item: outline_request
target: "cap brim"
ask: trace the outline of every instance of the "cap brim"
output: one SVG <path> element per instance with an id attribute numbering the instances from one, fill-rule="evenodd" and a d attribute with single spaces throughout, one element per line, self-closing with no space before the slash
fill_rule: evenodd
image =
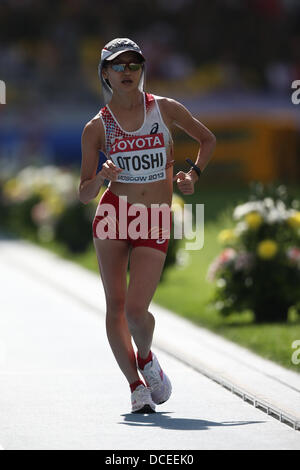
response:
<path id="1" fill-rule="evenodd" d="M 145 59 L 143 55 L 139 52 L 137 50 L 130 48 L 126 48 L 128 49 L 124 49 L 121 51 L 116 52 L 104 60 L 109 61 L 110 61 L 114 59 L 120 55 L 121 54 L 127 52 L 133 52 L 137 54 L 142 57 L 142 58 L 145 62 Z"/>

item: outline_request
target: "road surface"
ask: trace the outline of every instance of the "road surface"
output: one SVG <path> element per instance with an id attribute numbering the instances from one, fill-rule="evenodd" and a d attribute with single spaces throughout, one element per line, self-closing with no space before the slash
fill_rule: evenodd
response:
<path id="1" fill-rule="evenodd" d="M 173 393 L 168 402 L 157 407 L 157 413 L 152 415 L 141 415 L 131 414 L 129 387 L 118 368 L 109 347 L 105 331 L 105 306 L 99 302 L 99 311 L 80 301 L 76 293 L 58 288 L 55 284 L 47 281 L 47 264 L 44 276 L 38 275 L 33 266 L 25 268 L 13 259 L 0 240 L 0 272 L 1 294 L 0 337 L 0 387 L 1 391 L 0 410 L 0 447 L 7 450 L 106 449 L 126 450 L 141 449 L 172 450 L 185 449 L 300 449 L 300 433 L 245 402 L 240 398 L 179 360 L 157 348 L 153 348 L 161 364 L 172 380 Z M 99 290 L 102 285 L 99 276 Z M 67 281 L 72 285 L 70 276 Z"/>

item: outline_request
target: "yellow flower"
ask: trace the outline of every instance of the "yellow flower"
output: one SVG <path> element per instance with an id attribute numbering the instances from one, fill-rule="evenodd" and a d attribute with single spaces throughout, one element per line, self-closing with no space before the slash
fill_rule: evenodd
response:
<path id="1" fill-rule="evenodd" d="M 258 228 L 261 224 L 263 219 L 262 218 L 262 217 L 258 212 L 254 211 L 247 214 L 246 213 L 245 220 L 246 222 L 249 227 L 249 228 L 254 230 Z"/>
<path id="2" fill-rule="evenodd" d="M 287 220 L 288 224 L 293 228 L 299 228 L 300 226 L 300 213 L 299 211 L 295 211 Z"/>
<path id="3" fill-rule="evenodd" d="M 221 230 L 218 236 L 218 241 L 223 244 L 230 243 L 235 241 L 237 237 L 235 231 L 232 229 L 223 229 L 225 230 Z"/>
<path id="4" fill-rule="evenodd" d="M 3 191 L 6 197 L 13 199 L 18 198 L 19 195 L 21 194 L 22 190 L 21 186 L 16 178 L 11 178 L 4 183 L 3 187 Z"/>
<path id="5" fill-rule="evenodd" d="M 41 196 L 41 198 L 45 200 L 52 196 L 53 190 L 52 192 L 52 188 L 48 185 L 45 185 L 35 184 L 33 189 L 37 195 Z"/>
<path id="6" fill-rule="evenodd" d="M 270 239 L 267 239 L 260 242 L 257 247 L 257 252 L 259 257 L 265 259 L 269 259 L 275 256 L 278 250 L 278 246 L 276 242 Z"/>
<path id="7" fill-rule="evenodd" d="M 47 198 L 45 202 L 46 203 L 49 210 L 52 214 L 57 215 L 63 212 L 64 208 L 64 205 L 60 197 L 56 195 L 53 194 Z"/>

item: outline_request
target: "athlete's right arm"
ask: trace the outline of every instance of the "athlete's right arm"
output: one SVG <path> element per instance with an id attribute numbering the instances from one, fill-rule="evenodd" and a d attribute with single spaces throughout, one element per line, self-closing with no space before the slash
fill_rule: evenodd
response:
<path id="1" fill-rule="evenodd" d="M 111 160 L 107 160 L 103 165 L 101 171 L 97 172 L 99 157 L 99 151 L 104 147 L 105 137 L 104 128 L 102 122 L 98 117 L 88 122 L 85 126 L 82 135 L 81 143 L 82 149 L 82 157 L 79 190 L 79 199 L 82 203 L 86 204 L 97 196 L 105 179 L 115 180 L 119 169 L 114 164 Z"/>

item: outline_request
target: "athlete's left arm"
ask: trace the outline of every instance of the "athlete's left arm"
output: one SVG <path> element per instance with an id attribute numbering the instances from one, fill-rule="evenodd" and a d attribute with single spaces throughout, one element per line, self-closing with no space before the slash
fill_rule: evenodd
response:
<path id="1" fill-rule="evenodd" d="M 180 103 L 173 99 L 165 98 L 161 103 L 164 113 L 168 118 L 169 124 L 177 126 L 182 129 L 199 143 L 200 146 L 195 164 L 203 171 L 211 157 L 216 145 L 216 139 L 213 133 L 203 124 L 197 119 Z M 194 170 L 189 172 L 192 177 L 194 183 L 198 178 Z"/>

